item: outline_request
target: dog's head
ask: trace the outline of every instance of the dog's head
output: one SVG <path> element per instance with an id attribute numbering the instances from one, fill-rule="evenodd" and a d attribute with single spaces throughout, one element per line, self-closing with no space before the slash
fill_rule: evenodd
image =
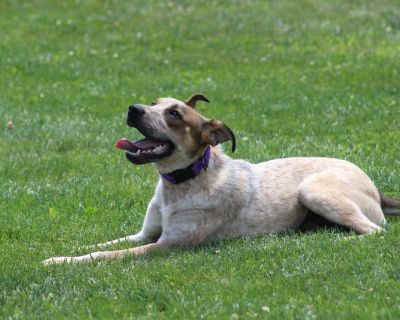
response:
<path id="1" fill-rule="evenodd" d="M 207 98 L 199 94 L 195 94 L 185 101 L 181 101 L 171 98 L 160 98 L 154 101 L 150 106 L 139 104 L 129 106 L 127 117 L 127 123 L 129 127 L 134 127 L 146 137 L 142 140 L 132 141 L 125 139 L 120 140 L 116 143 L 116 147 L 126 150 L 127 159 L 133 163 L 138 164 L 143 164 L 151 162 L 156 162 L 162 168 L 173 170 L 188 163 L 201 156 L 207 146 L 210 145 L 214 146 L 220 143 L 231 140 L 232 144 L 232 151 L 235 151 L 235 137 L 232 131 L 222 122 L 214 119 L 207 119 L 195 110 L 196 101 L 204 101 L 209 102 Z"/>

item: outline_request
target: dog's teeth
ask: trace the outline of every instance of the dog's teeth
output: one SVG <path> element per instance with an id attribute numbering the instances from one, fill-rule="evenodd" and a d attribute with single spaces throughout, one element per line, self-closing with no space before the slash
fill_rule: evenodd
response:
<path id="1" fill-rule="evenodd" d="M 162 145 L 153 146 L 155 147 L 150 147 L 146 149 L 138 149 L 134 152 L 133 153 L 134 155 L 147 154 L 161 151 L 165 146 L 164 144 L 160 144 Z"/>
<path id="2" fill-rule="evenodd" d="M 158 145 L 155 149 L 155 151 L 158 151 L 163 149 L 164 145 Z"/>

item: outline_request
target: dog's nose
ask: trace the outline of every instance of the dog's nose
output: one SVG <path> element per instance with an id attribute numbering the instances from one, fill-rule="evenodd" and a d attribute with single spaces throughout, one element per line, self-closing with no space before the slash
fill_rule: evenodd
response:
<path id="1" fill-rule="evenodd" d="M 127 119 L 127 122 L 128 126 L 133 127 L 135 126 L 135 123 L 138 123 L 144 114 L 145 112 L 144 106 L 136 104 L 134 105 L 129 106 L 126 121 Z"/>
<path id="2" fill-rule="evenodd" d="M 145 112 L 144 107 L 140 105 L 132 105 L 130 106 L 129 107 L 129 113 L 135 116 L 139 116 L 144 114 Z"/>

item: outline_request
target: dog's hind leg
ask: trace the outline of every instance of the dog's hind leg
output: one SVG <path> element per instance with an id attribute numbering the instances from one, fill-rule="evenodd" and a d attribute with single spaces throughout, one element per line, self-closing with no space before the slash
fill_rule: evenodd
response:
<path id="1" fill-rule="evenodd" d="M 144 220 L 142 228 L 140 232 L 136 234 L 123 237 L 113 240 L 93 245 L 85 246 L 82 248 L 86 249 L 103 248 L 117 243 L 124 242 L 129 242 L 133 243 L 140 242 L 145 242 L 149 243 L 157 240 L 161 234 L 162 230 L 161 219 L 161 214 L 156 203 L 153 199 L 149 204 Z"/>
<path id="2" fill-rule="evenodd" d="M 350 228 L 360 234 L 365 234 L 382 231 L 382 228 L 377 224 L 382 224 L 384 221 L 383 213 L 378 202 L 370 196 L 356 189 L 357 181 L 349 181 L 334 172 L 326 171 L 311 176 L 305 179 L 298 187 L 298 194 L 299 200 L 302 204 L 313 212 L 333 222 Z M 371 188 L 375 187 L 372 184 Z"/>

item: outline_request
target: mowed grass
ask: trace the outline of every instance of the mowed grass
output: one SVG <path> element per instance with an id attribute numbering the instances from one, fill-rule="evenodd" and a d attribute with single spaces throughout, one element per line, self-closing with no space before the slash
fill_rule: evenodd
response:
<path id="1" fill-rule="evenodd" d="M 185 251 L 177 250 L 117 261 L 83 265 L 43 267 L 40 261 L 51 256 L 84 254 L 78 246 L 109 240 L 138 231 L 158 177 L 152 165 L 136 167 L 127 162 L 123 153 L 114 148 L 113 143 L 121 137 L 140 138 L 140 134 L 126 127 L 123 117 L 130 103 L 149 103 L 157 97 L 170 96 L 183 99 L 195 92 L 203 92 L 213 103 L 199 105 L 199 110 L 207 116 L 225 121 L 237 135 L 238 151 L 230 156 L 257 162 L 280 157 L 317 155 L 349 159 L 366 171 L 382 192 L 400 197 L 400 64 L 400 5 L 395 1 L 150 1 L 25 1 L 3 0 L 0 5 L 0 317 L 12 319 L 96 318 L 141 319 L 236 319 L 240 318 L 303 319 L 398 319 L 400 315 L 400 220 L 391 217 L 385 233 L 364 237 L 347 238 L 353 235 L 336 230 L 324 230 L 308 234 L 290 233 L 224 241 Z M 6 128 L 8 120 L 14 125 L 11 130 Z"/>

